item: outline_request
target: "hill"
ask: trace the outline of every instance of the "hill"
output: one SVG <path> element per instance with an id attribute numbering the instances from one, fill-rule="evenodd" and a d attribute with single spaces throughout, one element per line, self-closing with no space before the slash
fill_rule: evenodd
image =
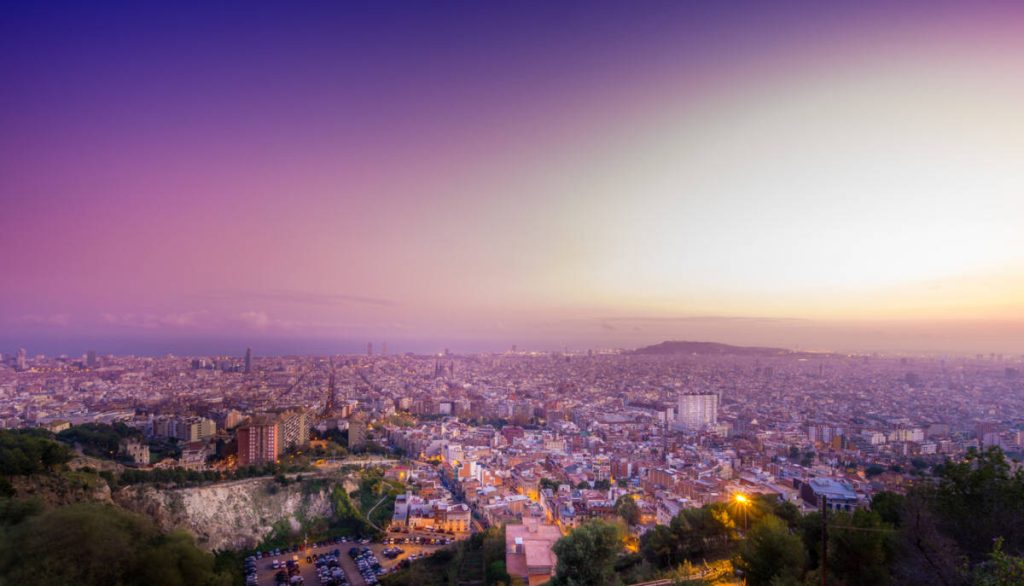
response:
<path id="1" fill-rule="evenodd" d="M 737 346 L 712 342 L 686 341 L 665 341 L 657 344 L 640 348 L 633 351 L 634 354 L 653 355 L 682 355 L 686 354 L 709 355 L 771 356 L 782 356 L 796 354 L 788 349 L 768 347 L 755 347 Z"/>

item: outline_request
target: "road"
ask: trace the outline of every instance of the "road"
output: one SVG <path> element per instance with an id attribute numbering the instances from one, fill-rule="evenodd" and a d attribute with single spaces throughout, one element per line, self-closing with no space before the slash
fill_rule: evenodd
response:
<path id="1" fill-rule="evenodd" d="M 355 562 L 347 553 L 347 548 L 342 551 L 342 555 L 339 557 L 339 561 L 346 575 L 351 586 L 366 586 L 365 581 L 359 571 Z M 382 559 L 381 561 L 387 561 Z"/>
<path id="2" fill-rule="evenodd" d="M 473 527 L 474 532 L 483 533 L 486 529 L 480 521 L 475 518 L 471 518 L 471 522 Z"/>
<path id="3" fill-rule="evenodd" d="M 374 524 L 371 519 L 371 513 L 381 504 L 388 498 L 388 495 L 384 495 L 371 509 L 365 513 L 364 517 L 369 524 L 373 527 L 379 531 L 383 531 L 383 529 Z"/>
<path id="4" fill-rule="evenodd" d="M 371 458 L 367 459 L 349 458 L 343 459 L 326 459 L 322 462 L 314 465 L 319 469 L 325 471 L 329 471 L 336 470 L 345 466 L 354 466 L 364 468 L 390 465 L 399 463 L 400 460 L 389 458 Z"/>

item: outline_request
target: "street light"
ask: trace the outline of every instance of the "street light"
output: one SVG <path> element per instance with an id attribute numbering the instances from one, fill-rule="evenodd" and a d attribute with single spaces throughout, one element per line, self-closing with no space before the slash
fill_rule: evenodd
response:
<path id="1" fill-rule="evenodd" d="M 744 532 L 748 531 L 747 530 L 748 520 L 748 508 L 750 504 L 750 499 L 745 495 L 741 493 L 737 493 L 734 497 L 735 502 L 738 504 L 743 511 L 744 515 Z"/>

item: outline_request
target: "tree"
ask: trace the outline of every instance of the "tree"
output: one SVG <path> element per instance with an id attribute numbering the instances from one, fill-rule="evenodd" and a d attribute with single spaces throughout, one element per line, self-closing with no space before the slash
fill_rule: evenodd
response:
<path id="1" fill-rule="evenodd" d="M 153 539 L 151 547 L 144 548 L 133 565 L 134 569 L 131 573 L 131 581 L 139 584 L 172 586 L 180 584 L 193 584 L 229 586 L 231 577 L 226 574 L 214 575 L 214 557 L 195 547 L 192 536 L 181 530 Z"/>
<path id="2" fill-rule="evenodd" d="M 906 500 L 900 512 L 901 524 L 901 531 L 899 535 L 899 555 L 892 571 L 898 583 L 907 586 L 944 585 L 948 586 L 966 584 L 966 578 L 963 563 L 964 557 L 955 540 L 940 531 L 935 517 L 925 500 L 916 495 Z"/>
<path id="3" fill-rule="evenodd" d="M 1024 551 L 1024 523 L 1019 522 L 1024 514 L 1024 471 L 1011 472 L 1010 465 L 1000 448 L 993 447 L 983 452 L 971 450 L 963 461 L 947 463 L 935 469 L 941 481 L 935 490 L 921 489 L 914 496 L 925 500 L 934 514 L 940 530 L 954 539 L 973 564 L 984 561 L 989 557 L 994 538 L 1003 537 L 1006 550 L 1015 554 Z"/>
<path id="4" fill-rule="evenodd" d="M 893 555 L 893 533 L 891 528 L 882 522 L 881 518 L 875 511 L 857 510 L 851 514 L 847 513 L 835 513 L 829 525 L 829 571 L 846 584 L 869 584 L 883 586 L 890 583 L 890 572 L 889 568 Z"/>
<path id="5" fill-rule="evenodd" d="M 711 505 L 694 509 L 685 509 L 670 521 L 670 526 L 680 544 L 680 551 L 685 559 L 695 559 L 709 556 L 722 551 L 727 547 L 729 536 L 735 532 L 735 523 L 723 505 Z"/>
<path id="6" fill-rule="evenodd" d="M 808 554 L 808 566 L 812 568 L 818 567 L 820 563 L 821 549 L 821 545 L 822 525 L 820 512 L 815 511 L 801 517 L 797 531 L 801 537 L 805 546 L 805 550 Z"/>
<path id="7" fill-rule="evenodd" d="M 726 549 L 730 535 L 734 534 L 735 524 L 723 505 L 711 505 L 695 509 L 685 509 L 673 518 L 668 526 L 658 525 L 641 538 L 640 551 L 643 557 L 660 568 L 674 566 L 686 560 L 695 560 L 720 553 Z"/>
<path id="8" fill-rule="evenodd" d="M 736 560 L 736 566 L 744 572 L 748 582 L 751 586 L 784 584 L 799 581 L 805 569 L 806 555 L 800 538 L 791 533 L 783 521 L 772 515 L 765 515 L 752 526 L 740 548 L 739 554 Z"/>
<path id="9" fill-rule="evenodd" d="M 621 549 L 621 537 L 617 526 L 601 520 L 593 520 L 579 526 L 569 535 L 558 540 L 552 548 L 557 558 L 556 572 L 551 584 L 555 586 L 613 586 L 620 583 L 614 569 L 614 562 Z"/>
<path id="10" fill-rule="evenodd" d="M 903 507 L 905 498 L 903 496 L 892 492 L 884 491 L 875 494 L 871 500 L 871 510 L 876 512 L 882 521 L 891 525 L 898 527 L 900 524 L 900 512 Z"/>
<path id="11" fill-rule="evenodd" d="M 554 480 L 547 478 L 540 478 L 539 485 L 540 489 L 549 489 L 553 491 L 557 491 L 560 483 Z"/>
<path id="12" fill-rule="evenodd" d="M 635 501 L 632 495 L 621 495 L 618 499 L 615 505 L 616 512 L 627 524 L 631 526 L 639 524 L 641 515 L 640 510 Z"/>
<path id="13" fill-rule="evenodd" d="M 118 456 L 121 440 L 129 438 L 141 439 L 143 435 L 141 431 L 119 422 L 112 425 L 97 423 L 87 423 L 75 426 L 60 432 L 56 438 L 66 443 L 80 446 L 83 452 L 89 455 L 101 458 L 113 459 Z"/>
<path id="14" fill-rule="evenodd" d="M 501 560 L 496 560 L 487 565 L 485 573 L 485 579 L 488 584 L 492 584 L 503 583 L 508 584 L 510 580 L 505 561 Z"/>
<path id="15" fill-rule="evenodd" d="M 9 584 L 147 584 L 155 585 L 200 584 L 204 586 L 227 586 L 232 583 L 230 573 L 214 571 L 214 557 L 196 548 L 190 535 L 182 532 L 162 535 L 150 519 L 110 506 L 91 503 L 70 505 L 33 516 L 14 526 L 0 541 L 0 573 Z"/>
<path id="16" fill-rule="evenodd" d="M 0 475 L 5 476 L 28 475 L 50 471 L 70 460 L 73 454 L 67 447 L 53 440 L 48 432 L 41 430 L 0 430 Z"/>
<path id="17" fill-rule="evenodd" d="M 765 514 L 771 514 L 783 520 L 790 529 L 795 529 L 799 525 L 801 517 L 799 508 L 791 502 L 781 500 L 776 496 L 765 494 L 756 494 L 750 501 L 747 512 L 750 522 L 754 522 Z"/>
<path id="18" fill-rule="evenodd" d="M 642 535 L 640 542 L 640 551 L 645 559 L 660 568 L 665 568 L 677 564 L 683 560 L 678 540 L 670 527 L 663 525 L 656 525 L 653 529 Z"/>
<path id="19" fill-rule="evenodd" d="M 1009 555 L 1002 551 L 1003 541 L 1001 538 L 996 540 L 988 562 L 981 563 L 975 571 L 974 580 L 974 586 L 1018 586 L 1024 583 L 1024 558 Z"/>

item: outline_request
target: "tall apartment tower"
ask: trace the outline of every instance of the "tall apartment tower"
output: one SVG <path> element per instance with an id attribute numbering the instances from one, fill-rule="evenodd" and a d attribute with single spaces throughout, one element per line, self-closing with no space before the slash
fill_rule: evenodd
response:
<path id="1" fill-rule="evenodd" d="M 368 341 L 367 346 L 367 356 L 373 356 L 373 343 Z"/>
<path id="2" fill-rule="evenodd" d="M 227 412 L 223 426 L 226 430 L 231 430 L 237 427 L 244 422 L 245 418 L 241 412 L 232 409 Z"/>
<path id="3" fill-rule="evenodd" d="M 236 436 L 238 449 L 238 466 L 259 465 L 276 461 L 282 450 L 282 446 L 280 428 L 276 418 L 265 416 L 252 417 L 239 429 Z"/>
<path id="4" fill-rule="evenodd" d="M 360 448 L 365 445 L 367 437 L 367 424 L 361 416 L 357 415 L 349 419 L 348 428 L 348 446 L 350 450 Z"/>
<path id="5" fill-rule="evenodd" d="M 23 371 L 27 370 L 27 359 L 26 352 L 25 348 L 19 348 L 16 355 L 15 363 L 15 367 L 17 371 Z"/>
<path id="6" fill-rule="evenodd" d="M 295 448 L 303 448 L 309 444 L 309 426 L 305 410 L 301 409 L 290 409 L 281 413 L 277 416 L 278 429 L 280 433 L 280 446 L 282 451 Z"/>
<path id="7" fill-rule="evenodd" d="M 688 428 L 696 430 L 708 425 L 716 425 L 719 400 L 719 396 L 715 393 L 689 393 L 680 395 L 678 411 L 676 420 Z"/>
<path id="8" fill-rule="evenodd" d="M 95 350 L 88 350 L 86 354 L 86 366 L 89 368 L 96 368 L 98 364 L 96 352 Z"/>
<path id="9" fill-rule="evenodd" d="M 216 424 L 213 420 L 203 417 L 190 417 L 176 422 L 175 437 L 185 442 L 194 442 L 206 440 L 216 435 Z"/>
<path id="10" fill-rule="evenodd" d="M 244 364 L 244 373 L 250 373 L 251 369 L 252 353 L 251 348 L 247 348 L 245 353 Z"/>

